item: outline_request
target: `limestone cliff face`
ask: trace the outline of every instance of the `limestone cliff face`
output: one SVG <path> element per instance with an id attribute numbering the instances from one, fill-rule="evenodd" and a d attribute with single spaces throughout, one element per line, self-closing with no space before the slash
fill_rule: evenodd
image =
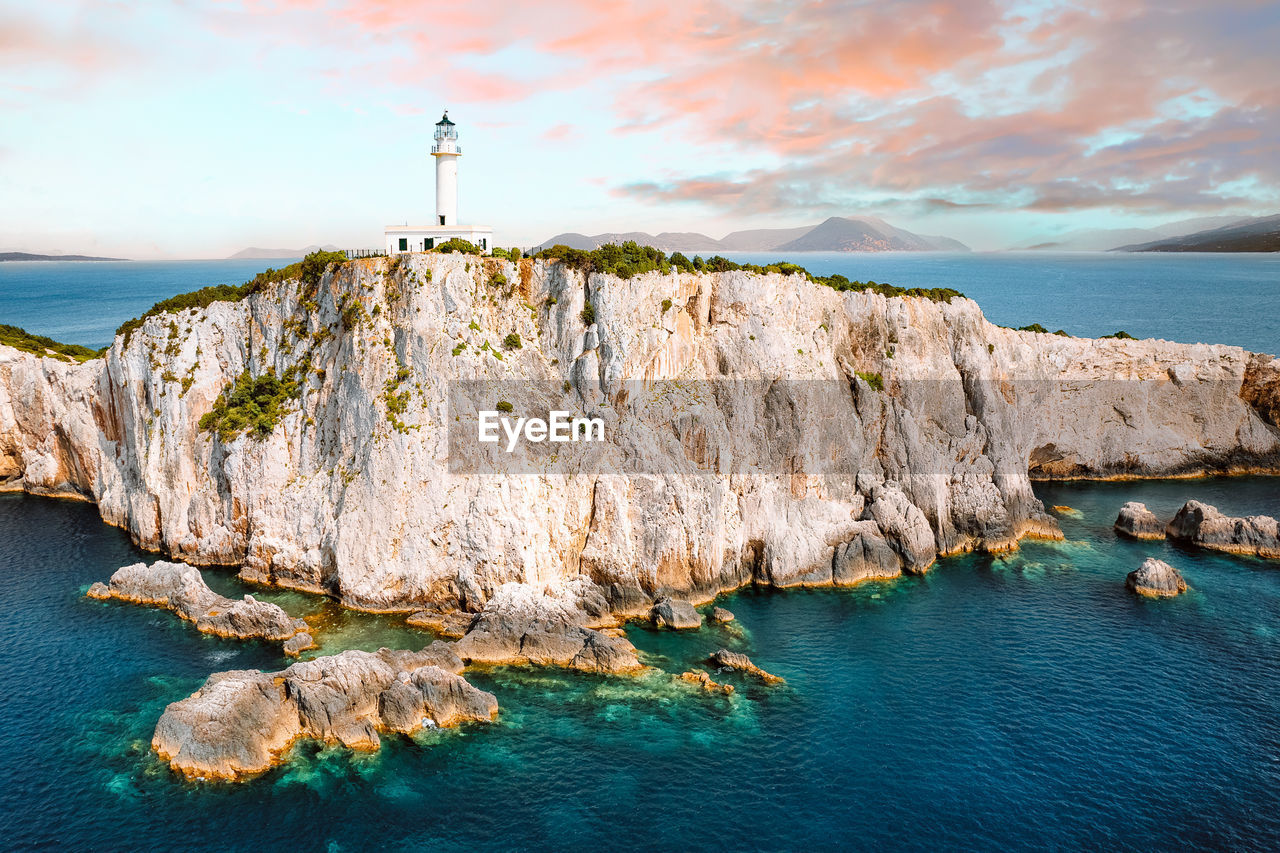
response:
<path id="1" fill-rule="evenodd" d="M 244 301 L 149 318 L 127 341 L 119 337 L 104 358 L 76 366 L 0 347 L 0 483 L 29 492 L 84 495 L 143 546 L 195 564 L 236 564 L 249 579 L 335 594 L 350 605 L 373 609 L 462 606 L 477 610 L 506 582 L 555 585 L 584 575 L 600 586 L 615 612 L 642 613 L 660 591 L 701 599 L 750 581 L 780 585 L 847 583 L 927 568 L 939 553 L 1012 547 L 1023 534 L 1058 535 L 1030 488 L 1032 477 L 1164 476 L 1209 471 L 1280 471 L 1280 361 L 1232 347 L 1074 338 L 1011 331 L 986 322 L 976 304 L 837 292 L 795 276 L 730 273 L 586 277 L 559 264 L 430 254 L 349 262 L 330 270 L 316 288 L 288 281 Z M 498 397 L 519 380 L 564 384 L 580 409 L 607 417 L 608 444 L 597 464 L 560 472 L 485 470 L 493 446 L 459 451 L 449 395 L 454 380 L 472 380 Z M 302 365 L 302 393 L 269 435 L 224 441 L 197 426 L 225 386 L 243 372 L 280 374 Z M 711 417 L 672 416 L 626 426 L 637 387 L 680 388 Z M 580 316 L 588 299 L 596 317 L 589 327 Z M 521 348 L 502 349 L 509 333 L 520 335 Z"/>

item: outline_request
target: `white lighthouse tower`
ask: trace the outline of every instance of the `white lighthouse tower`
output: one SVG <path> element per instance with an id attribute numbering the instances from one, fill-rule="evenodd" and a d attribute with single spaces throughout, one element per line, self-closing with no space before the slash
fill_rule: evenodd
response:
<path id="1" fill-rule="evenodd" d="M 460 225 L 458 219 L 458 162 L 462 152 L 458 139 L 457 124 L 450 119 L 446 110 L 440 121 L 436 123 L 433 142 L 430 152 L 435 161 L 435 220 L 429 225 L 387 226 L 384 230 L 387 255 L 429 250 L 454 237 L 466 240 L 487 251 L 493 247 L 492 227 L 476 225 Z"/>
<path id="2" fill-rule="evenodd" d="M 457 224 L 457 178 L 458 160 L 462 153 L 458 142 L 456 124 L 448 118 L 447 109 L 442 118 L 435 126 L 434 141 L 431 152 L 435 160 L 436 184 L 436 206 L 437 224 L 443 226 Z"/>

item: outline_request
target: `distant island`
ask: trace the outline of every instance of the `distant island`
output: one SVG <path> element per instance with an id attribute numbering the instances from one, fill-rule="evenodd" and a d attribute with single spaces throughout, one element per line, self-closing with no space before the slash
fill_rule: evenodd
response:
<path id="1" fill-rule="evenodd" d="M 78 255 L 53 255 L 18 252 L 0 252 L 0 262 L 7 261 L 123 261 L 128 259 L 119 258 Z"/>
<path id="2" fill-rule="evenodd" d="M 228 259 L 253 259 L 257 260 L 264 259 L 300 258 L 317 251 L 337 251 L 338 247 L 331 245 L 320 246 L 316 245 L 311 245 L 301 249 L 278 249 L 251 247 L 242 250 L 228 257 Z"/>
<path id="3" fill-rule="evenodd" d="M 607 233 L 590 236 L 574 232 L 559 234 L 541 243 L 540 247 L 563 245 L 580 250 L 593 250 L 605 245 L 632 241 L 664 250 L 685 252 L 762 251 L 806 252 L 813 251 L 872 252 L 897 251 L 920 251 L 969 252 L 969 246 L 948 237 L 919 235 L 893 226 L 876 217 L 831 217 L 818 225 L 779 229 L 762 229 L 735 231 L 718 240 L 698 232 L 665 232 L 655 235 L 642 232 Z"/>
<path id="4" fill-rule="evenodd" d="M 1268 216 L 1246 219 L 1231 225 L 1196 232 L 1191 234 L 1119 247 L 1116 251 L 1137 252 L 1280 252 L 1280 214 Z"/>

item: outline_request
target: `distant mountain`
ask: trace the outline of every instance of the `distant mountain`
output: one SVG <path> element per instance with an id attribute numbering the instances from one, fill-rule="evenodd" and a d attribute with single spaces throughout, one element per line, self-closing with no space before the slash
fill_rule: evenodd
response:
<path id="1" fill-rule="evenodd" d="M 122 261 L 127 259 L 78 255 L 57 255 L 37 254 L 21 252 L 0 252 L 0 262 L 9 261 Z"/>
<path id="2" fill-rule="evenodd" d="M 683 232 L 666 232 L 656 235 L 639 232 L 611 233 L 589 236 L 574 232 L 561 233 L 543 242 L 540 247 L 562 244 L 587 251 L 611 243 L 620 243 L 630 240 L 667 251 L 697 252 L 774 251 L 800 252 L 821 251 L 875 252 L 882 251 L 969 251 L 967 246 L 951 238 L 925 236 L 894 227 L 877 218 L 832 217 L 817 225 L 783 229 L 761 229 L 736 231 L 718 240 L 699 233 Z"/>
<path id="3" fill-rule="evenodd" d="M 242 250 L 232 255 L 227 259 L 267 259 L 300 258 L 314 251 L 336 251 L 339 247 L 331 245 L 311 245 L 299 250 L 287 249 L 275 249 L 251 247 Z"/>
<path id="4" fill-rule="evenodd" d="M 1231 216 L 1210 216 L 1175 221 L 1151 228 L 1082 229 L 1066 232 L 1055 239 L 1040 242 L 1023 248 L 1030 250 L 1082 251 L 1108 251 L 1124 245 L 1154 241 L 1186 235 L 1205 230 L 1227 226 L 1247 221 L 1247 217 Z"/>
<path id="5" fill-rule="evenodd" d="M 1280 214 L 1270 216 L 1252 218 L 1224 227 L 1215 228 L 1175 237 L 1120 247 L 1115 251 L 1141 252 L 1280 252 Z"/>

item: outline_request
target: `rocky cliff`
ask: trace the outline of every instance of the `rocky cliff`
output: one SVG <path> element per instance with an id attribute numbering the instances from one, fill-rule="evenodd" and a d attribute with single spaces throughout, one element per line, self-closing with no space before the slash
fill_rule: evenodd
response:
<path id="1" fill-rule="evenodd" d="M 1207 472 L 1280 471 L 1280 361 L 1227 346 L 1049 336 L 991 325 L 965 298 L 949 301 L 838 292 L 797 275 L 655 273 L 627 278 L 582 274 L 561 264 L 433 254 L 359 260 L 331 267 L 317 285 L 285 280 L 240 301 L 151 317 L 99 359 L 72 365 L 0 347 L 0 481 L 8 488 L 94 500 L 106 521 L 126 528 L 139 545 L 196 564 L 232 564 L 251 580 L 329 593 L 355 608 L 479 610 L 506 582 L 558 587 L 585 576 L 617 613 L 645 613 L 660 593 L 698 600 L 749 582 L 786 585 L 852 582 L 927 569 L 938 554 L 1013 547 L 1022 535 L 1059 535 L 1030 489 L 1033 477 L 1171 476 Z M 553 456 L 523 456 L 519 465 L 465 433 L 457 387 L 467 400 L 505 400 L 523 389 L 560 388 L 574 409 L 606 420 L 607 443 L 567 466 Z M 286 395 L 223 421 L 223 430 L 201 430 L 200 420 L 236 380 L 274 375 L 288 382 Z M 530 390 L 517 409 L 547 394 Z"/>

